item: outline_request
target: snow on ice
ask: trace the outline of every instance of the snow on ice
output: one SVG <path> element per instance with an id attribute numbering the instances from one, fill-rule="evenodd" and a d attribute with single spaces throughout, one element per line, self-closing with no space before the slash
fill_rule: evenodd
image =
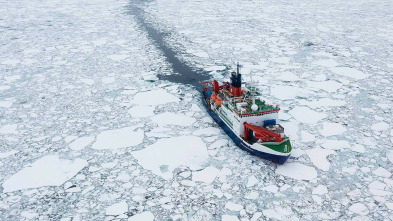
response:
<path id="1" fill-rule="evenodd" d="M 88 165 L 87 161 L 82 159 L 69 160 L 61 159 L 55 155 L 49 155 L 41 158 L 36 161 L 29 166 L 24 168 L 9 178 L 5 180 L 3 184 L 4 192 L 9 192 L 26 189 L 32 188 L 36 188 L 46 186 L 60 186 L 66 181 L 74 176 L 82 169 Z"/>
<path id="2" fill-rule="evenodd" d="M 311 180 L 317 177 L 318 175 L 316 170 L 312 167 L 308 166 L 298 163 L 285 163 L 287 164 L 277 166 L 275 172 L 280 175 L 286 176 L 297 180 Z"/>
<path id="3" fill-rule="evenodd" d="M 152 121 L 160 126 L 163 125 L 172 125 L 185 126 L 189 126 L 193 124 L 196 121 L 195 118 L 186 116 L 182 114 L 177 114 L 169 112 L 165 112 L 154 116 L 152 117 L 151 118 Z"/>
<path id="4" fill-rule="evenodd" d="M 139 128 L 136 132 L 134 127 L 124 127 L 126 128 L 122 128 L 113 130 L 104 131 L 97 135 L 97 140 L 93 143 L 92 148 L 97 150 L 108 149 L 113 149 L 129 147 L 139 145 L 137 144 L 143 143 L 142 142 L 144 138 L 144 131 L 140 129 Z"/>
<path id="5" fill-rule="evenodd" d="M 155 143 L 141 150 L 132 152 L 132 154 L 137 160 L 140 165 L 146 169 L 151 171 L 155 174 L 167 179 L 171 179 L 173 176 L 172 171 L 179 166 L 187 166 L 194 170 L 201 168 L 208 158 L 207 148 L 201 138 L 194 136 L 180 136 L 178 137 L 173 137 L 159 140 Z"/>
<path id="6" fill-rule="evenodd" d="M 165 90 L 161 89 L 158 89 L 150 91 L 137 93 L 131 103 L 139 105 L 157 105 L 169 103 L 174 102 L 176 103 L 179 102 L 179 99 Z"/>

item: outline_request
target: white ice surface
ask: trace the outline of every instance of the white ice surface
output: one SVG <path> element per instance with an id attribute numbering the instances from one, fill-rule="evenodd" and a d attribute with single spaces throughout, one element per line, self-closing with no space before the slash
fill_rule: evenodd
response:
<path id="1" fill-rule="evenodd" d="M 294 108 L 288 112 L 291 115 L 298 121 L 302 123 L 305 123 L 314 124 L 323 119 L 326 117 L 326 114 L 315 111 L 307 107 L 296 107 Z"/>
<path id="2" fill-rule="evenodd" d="M 313 167 L 307 166 L 303 164 L 297 163 L 285 163 L 287 164 L 277 166 L 275 173 L 288 177 L 298 180 L 311 180 L 317 177 L 318 176 L 317 172 Z"/>
<path id="3" fill-rule="evenodd" d="M 118 216 L 119 215 L 126 213 L 128 210 L 128 203 L 127 205 L 126 201 L 121 201 L 123 202 L 116 203 L 106 208 L 106 215 Z"/>
<path id="4" fill-rule="evenodd" d="M 77 151 L 83 149 L 94 141 L 94 137 L 92 136 L 88 136 L 86 137 L 81 137 L 75 140 L 71 143 L 69 145 L 70 149 Z"/>
<path id="5" fill-rule="evenodd" d="M 177 103 L 180 100 L 175 96 L 162 89 L 155 89 L 157 90 L 152 90 L 150 91 L 137 93 L 134 97 L 134 98 L 131 102 L 131 103 L 141 105 L 157 105 L 169 103 L 173 102 Z"/>
<path id="6" fill-rule="evenodd" d="M 322 130 L 321 128 L 320 130 L 321 134 L 326 137 L 329 136 L 339 135 L 345 132 L 346 130 L 346 129 L 342 124 L 338 123 L 323 122 Z"/>
<path id="7" fill-rule="evenodd" d="M 137 160 L 140 165 L 146 169 L 151 171 L 155 174 L 167 179 L 171 179 L 173 176 L 172 171 L 179 166 L 187 166 L 193 169 L 200 169 L 203 164 L 208 158 L 207 148 L 201 138 L 194 136 L 178 136 L 180 137 L 175 137 L 157 140 L 157 142 L 139 151 L 135 151 L 131 153 Z"/>
<path id="8" fill-rule="evenodd" d="M 129 147 L 138 145 L 139 144 L 143 141 L 144 137 L 144 131 L 140 129 L 139 128 L 136 132 L 134 127 L 126 127 L 118 129 L 105 131 L 104 131 L 97 135 L 97 140 L 93 143 L 92 148 L 97 150 L 108 149 L 113 149 Z"/>
<path id="9" fill-rule="evenodd" d="M 145 117 L 153 116 L 154 114 L 155 107 L 149 106 L 133 106 L 128 112 L 131 116 L 132 118 L 136 118 Z"/>
<path id="10" fill-rule="evenodd" d="M 209 184 L 213 182 L 217 176 L 219 174 L 220 170 L 214 167 L 210 166 L 203 169 L 203 170 L 192 172 L 192 180 L 194 181 L 198 181 L 203 182 Z"/>
<path id="11" fill-rule="evenodd" d="M 128 217 L 128 221 L 153 221 L 155 217 L 150 211 L 146 211 L 132 216 L 129 218 Z"/>
<path id="12" fill-rule="evenodd" d="M 4 192 L 10 192 L 24 189 L 35 188 L 46 186 L 59 186 L 74 176 L 82 169 L 88 165 L 87 161 L 82 159 L 69 160 L 61 159 L 55 155 L 49 155 L 41 158 L 36 161 L 30 165 L 24 168 L 9 178 L 5 180 L 3 184 Z"/>
<path id="13" fill-rule="evenodd" d="M 189 117 L 183 114 L 179 114 L 170 112 L 166 112 L 154 116 L 152 117 L 151 118 L 152 121 L 160 126 L 163 125 L 172 125 L 185 126 L 189 126 L 193 124 L 196 121 L 195 118 L 191 117 Z"/>
<path id="14" fill-rule="evenodd" d="M 17 129 L 17 124 L 12 124 L 8 125 L 4 125 L 0 127 L 0 134 L 14 134 L 18 132 Z"/>
<path id="15" fill-rule="evenodd" d="M 357 80 L 365 79 L 366 78 L 370 76 L 369 74 L 366 74 L 354 68 L 346 67 L 334 67 L 329 69 L 336 74 L 351 78 Z"/>
<path id="16" fill-rule="evenodd" d="M 305 151 L 309 157 L 312 163 L 318 168 L 324 171 L 328 171 L 330 166 L 330 162 L 328 161 L 326 157 L 330 155 L 336 154 L 334 150 L 318 148 L 313 148 L 315 149 L 310 149 Z"/>
<path id="17" fill-rule="evenodd" d="M 297 87 L 292 86 L 288 86 L 274 85 L 271 89 L 271 94 L 277 98 L 281 100 L 289 100 L 294 99 L 297 97 L 307 97 L 312 93 L 308 90 Z"/>

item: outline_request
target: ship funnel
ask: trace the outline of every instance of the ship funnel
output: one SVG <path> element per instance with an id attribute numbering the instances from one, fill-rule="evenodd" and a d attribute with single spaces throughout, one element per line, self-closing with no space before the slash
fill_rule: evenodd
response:
<path id="1" fill-rule="evenodd" d="M 237 72 L 232 72 L 231 80 L 232 92 L 233 93 L 235 97 L 240 97 L 242 95 L 241 88 L 241 81 L 240 66 L 238 62 L 237 67 Z"/>

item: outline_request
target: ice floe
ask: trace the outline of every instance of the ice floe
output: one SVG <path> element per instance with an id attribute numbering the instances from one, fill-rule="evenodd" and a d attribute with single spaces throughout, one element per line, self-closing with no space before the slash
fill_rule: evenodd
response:
<path id="1" fill-rule="evenodd" d="M 318 176 L 317 172 L 313 167 L 307 166 L 303 164 L 297 163 L 285 163 L 287 164 L 277 166 L 276 171 L 275 169 L 276 174 L 277 174 L 289 177 L 298 180 L 311 180 L 317 177 Z"/>
<path id="2" fill-rule="evenodd" d="M 334 67 L 329 69 L 331 70 L 331 71 L 339 75 L 340 75 L 354 79 L 359 80 L 364 79 L 370 76 L 369 74 L 366 74 L 354 68 L 346 67 Z"/>
<path id="3" fill-rule="evenodd" d="M 217 176 L 219 174 L 220 170 L 214 167 L 210 166 L 203 169 L 203 170 L 192 172 L 192 180 L 194 181 L 198 181 L 203 182 L 209 184 L 213 182 Z"/>
<path id="4" fill-rule="evenodd" d="M 132 216 L 128 218 L 128 221 L 153 221 L 155 217 L 150 211 L 147 211 L 140 213 Z"/>
<path id="5" fill-rule="evenodd" d="M 369 208 L 368 210 L 367 206 L 362 203 L 354 203 L 356 204 L 352 204 L 349 208 L 350 211 L 357 214 L 362 215 L 367 215 L 369 212 Z"/>
<path id="6" fill-rule="evenodd" d="M 133 106 L 128 112 L 131 116 L 132 118 L 136 118 L 145 117 L 153 116 L 154 114 L 155 107 L 149 106 Z"/>
<path id="7" fill-rule="evenodd" d="M 305 123 L 314 124 L 323 119 L 326 118 L 326 114 L 314 111 L 307 107 L 296 107 L 294 108 L 288 112 L 291 115 L 298 121 L 302 123 Z"/>
<path id="8" fill-rule="evenodd" d="M 379 122 L 377 123 L 376 123 L 372 125 L 371 124 L 371 129 L 375 131 L 383 131 L 389 129 L 389 124 L 388 124 L 385 122 Z"/>
<path id="9" fill-rule="evenodd" d="M 318 185 L 317 187 L 313 189 L 312 194 L 317 195 L 324 195 L 328 193 L 328 190 L 326 186 L 324 185 Z"/>
<path id="10" fill-rule="evenodd" d="M 128 203 L 127 205 L 126 201 L 121 201 L 123 202 L 116 203 L 106 208 L 106 215 L 118 216 L 119 215 L 126 213 L 128 210 Z"/>
<path id="11" fill-rule="evenodd" d="M 70 149 L 77 151 L 83 149 L 94 141 L 95 138 L 92 136 L 88 136 L 86 137 L 82 137 L 75 140 L 71 143 L 69 145 Z"/>
<path id="12" fill-rule="evenodd" d="M 330 166 L 330 162 L 326 159 L 327 156 L 336 154 L 334 150 L 318 148 L 313 148 L 315 149 L 310 149 L 305 151 L 310 158 L 312 163 L 318 168 L 324 171 L 328 171 Z"/>
<path id="13" fill-rule="evenodd" d="M 171 179 L 173 176 L 172 171 L 179 166 L 187 166 L 193 169 L 200 169 L 202 165 L 207 161 L 208 155 L 206 147 L 204 143 L 200 137 L 192 136 L 178 136 L 180 137 L 164 138 L 159 140 L 155 143 L 139 151 L 132 152 L 132 155 L 137 159 L 139 164 L 146 169 L 151 171 L 155 174 L 167 179 Z"/>
<path id="14" fill-rule="evenodd" d="M 0 127 L 0 134 L 14 134 L 18 132 L 17 128 L 17 124 L 12 124 L 8 125 L 4 125 Z"/>
<path id="15" fill-rule="evenodd" d="M 286 86 L 276 85 L 271 87 L 271 94 L 277 98 L 281 100 L 289 100 L 294 99 L 297 97 L 308 97 L 311 93 L 311 91 L 302 88 L 291 86 Z"/>
<path id="16" fill-rule="evenodd" d="M 136 132 L 134 127 L 123 127 L 125 128 L 116 129 L 112 130 L 104 131 L 97 135 L 97 140 L 93 143 L 92 148 L 97 150 L 108 149 L 113 149 L 129 147 L 138 145 L 139 144 L 143 141 L 144 137 L 144 131 L 140 129 L 139 128 Z"/>
<path id="17" fill-rule="evenodd" d="M 323 136 L 330 136 L 339 135 L 345 132 L 346 130 L 346 129 L 342 124 L 338 123 L 323 122 L 323 126 L 321 130 L 320 128 L 320 131 Z"/>
<path id="18" fill-rule="evenodd" d="M 196 120 L 195 118 L 186 116 L 187 115 L 173 113 L 171 112 L 165 112 L 151 117 L 151 120 L 155 123 L 161 126 L 162 125 L 172 125 L 185 126 L 189 126 L 193 124 Z"/>
<path id="19" fill-rule="evenodd" d="M 131 103 L 141 105 L 157 105 L 169 103 L 174 102 L 176 103 L 180 101 L 179 99 L 165 90 L 161 89 L 155 89 L 157 90 L 152 90 L 150 91 L 137 93 L 131 101 Z"/>
<path id="20" fill-rule="evenodd" d="M 3 184 L 4 192 L 10 192 L 24 189 L 35 188 L 46 186 L 59 186 L 77 174 L 81 170 L 88 165 L 87 160 L 76 158 L 78 159 L 72 160 L 61 159 L 55 155 L 49 155 L 41 158 L 36 161 L 30 165 L 24 168 L 9 178 L 5 180 Z"/>

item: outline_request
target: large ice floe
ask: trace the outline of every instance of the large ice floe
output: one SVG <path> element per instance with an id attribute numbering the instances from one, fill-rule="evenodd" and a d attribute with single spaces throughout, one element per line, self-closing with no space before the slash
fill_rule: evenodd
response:
<path id="1" fill-rule="evenodd" d="M 0 220 L 253 220 L 389 220 L 393 213 L 393 123 L 392 119 L 393 61 L 391 1 L 275 1 L 201 0 L 196 1 L 168 0 L 135 1 L 131 0 L 61 1 L 21 1 L 1 2 L 0 105 Z M 279 122 L 290 137 L 293 150 L 286 164 L 280 166 L 244 151 L 237 147 L 205 110 L 196 81 L 214 79 L 227 82 L 238 61 L 242 65 L 241 72 L 244 81 L 254 80 L 261 93 L 261 99 L 280 107 Z"/>

